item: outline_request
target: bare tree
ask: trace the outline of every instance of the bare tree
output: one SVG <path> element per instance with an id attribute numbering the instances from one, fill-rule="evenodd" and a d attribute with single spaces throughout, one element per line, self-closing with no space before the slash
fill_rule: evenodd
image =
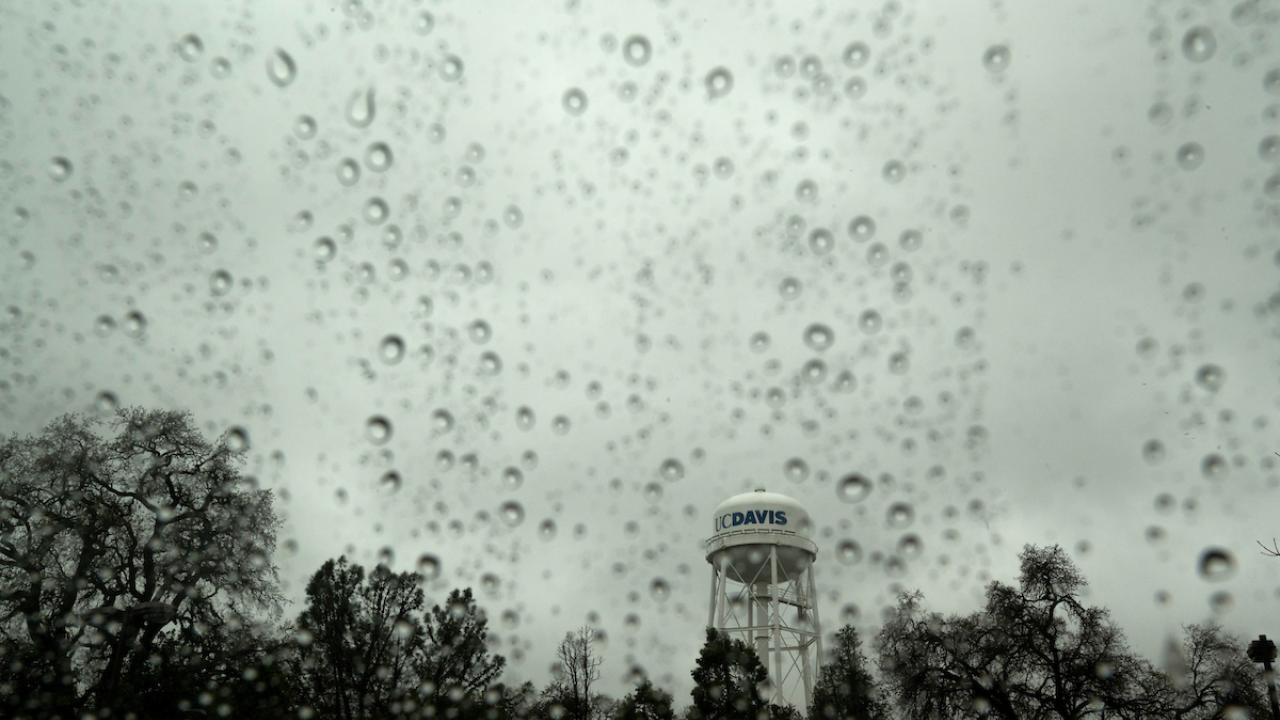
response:
<path id="1" fill-rule="evenodd" d="M 559 678 L 551 688 L 553 699 L 565 708 L 564 720 L 592 720 L 597 701 L 591 689 L 600 676 L 600 668 L 604 660 L 595 651 L 595 638 L 591 628 L 584 626 L 567 634 L 557 649 L 557 667 Z"/>

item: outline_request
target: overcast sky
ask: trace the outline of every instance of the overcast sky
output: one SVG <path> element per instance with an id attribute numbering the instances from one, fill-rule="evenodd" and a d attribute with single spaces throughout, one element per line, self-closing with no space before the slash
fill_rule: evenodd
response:
<path id="1" fill-rule="evenodd" d="M 1275 521 L 1280 443 L 1280 2 L 1000 2 L 583 2 L 564 3 L 250 2 L 0 3 L 0 430 L 29 433 L 65 410 L 103 412 L 116 404 L 189 408 L 212 436 L 235 428 L 250 439 L 248 471 L 277 490 L 287 523 L 277 560 L 292 599 L 322 560 L 340 554 L 412 570 L 426 554 L 440 561 L 431 596 L 474 585 L 511 660 L 507 679 L 545 682 L 558 637 L 584 622 L 605 631 L 605 689 L 621 695 L 629 668 L 642 667 L 684 700 L 706 613 L 708 569 L 701 550 L 719 499 L 760 485 L 796 497 L 815 517 L 822 618 L 829 632 L 848 621 L 870 636 L 899 589 L 921 588 L 935 610 L 973 611 L 989 579 L 1013 581 L 1021 545 L 1059 543 L 1069 549 L 1136 648 L 1154 659 L 1177 626 L 1215 616 L 1240 636 L 1274 633 L 1280 559 L 1261 558 L 1254 540 L 1280 534 Z M 1218 546 L 1236 559 L 1229 578 L 1203 577 L 1200 554 Z M 875 479 L 867 498 L 848 503 L 836 487 L 851 472 Z"/>

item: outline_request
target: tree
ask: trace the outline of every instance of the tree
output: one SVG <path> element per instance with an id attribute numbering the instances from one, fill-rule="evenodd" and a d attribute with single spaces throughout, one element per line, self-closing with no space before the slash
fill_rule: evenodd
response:
<path id="1" fill-rule="evenodd" d="M 423 625 L 425 640 L 416 652 L 414 660 L 424 703 L 441 713 L 446 707 L 479 706 L 483 704 L 485 692 L 501 673 L 505 665 L 504 657 L 490 654 L 488 647 L 487 617 L 476 604 L 471 589 L 451 591 L 445 604 L 433 606 Z"/>
<path id="2" fill-rule="evenodd" d="M 1241 642 L 1213 623 L 1184 626 L 1184 637 L 1181 643 L 1171 641 L 1165 670 L 1157 670 L 1148 666 L 1145 676 L 1140 679 L 1141 692 L 1136 693 L 1130 714 L 1134 717 L 1160 717 L 1172 720 L 1214 720 L 1233 716 L 1230 711 L 1242 711 L 1242 716 L 1258 718 L 1269 717 L 1270 711 L 1265 689 L 1259 682 L 1259 674 L 1245 653 Z"/>
<path id="3" fill-rule="evenodd" d="M 735 720 L 759 718 L 763 712 L 767 718 L 768 705 L 761 693 L 761 688 L 768 680 L 767 672 L 752 647 L 712 628 L 708 628 L 707 637 L 692 674 L 694 686 L 691 692 L 693 703 L 690 715 L 703 720 Z"/>
<path id="4" fill-rule="evenodd" d="M 186 412 L 121 409 L 108 424 L 115 437 L 99 435 L 102 423 L 76 415 L 63 415 L 34 436 L 12 436 L 0 443 L 0 636 L 18 662 L 7 664 L 5 683 L 24 688 L 23 702 L 49 716 L 71 717 L 88 710 L 129 709 L 121 687 L 135 687 L 164 632 L 219 625 L 248 611 L 278 608 L 277 576 L 271 560 L 278 524 L 269 492 L 257 488 L 236 469 L 244 454 L 222 440 L 207 442 Z"/>
<path id="5" fill-rule="evenodd" d="M 830 661 L 821 668 L 813 689 L 813 695 L 808 716 L 814 720 L 881 720 L 888 717 L 888 710 L 880 697 L 880 692 L 866 665 L 867 661 L 861 650 L 861 641 L 855 628 L 847 624 L 836 633 L 835 644 Z"/>
<path id="6" fill-rule="evenodd" d="M 560 705 L 563 709 L 565 720 L 591 720 L 596 717 L 600 699 L 592 691 L 592 687 L 600 677 L 600 669 L 603 659 L 595 651 L 595 642 L 593 633 L 589 627 L 584 626 L 567 634 L 557 648 L 557 677 L 546 693 L 550 701 Z"/>
<path id="7" fill-rule="evenodd" d="M 635 689 L 621 700 L 614 716 L 615 720 L 674 720 L 675 715 L 672 706 L 672 695 L 654 686 L 649 679 L 645 678 Z"/>
<path id="8" fill-rule="evenodd" d="M 1129 652 L 1121 631 L 1111 623 L 1107 610 L 1085 606 L 1078 597 L 1086 582 L 1060 548 L 1025 547 L 1022 553 L 1018 588 L 994 582 L 987 588 L 985 609 L 971 615 L 946 618 L 920 610 L 918 593 L 900 596 L 897 614 L 884 625 L 878 637 L 881 666 L 892 692 L 908 716 L 916 718 L 1100 718 L 1103 708 L 1112 707 L 1118 712 L 1132 703 L 1144 665 Z"/>
<path id="9" fill-rule="evenodd" d="M 296 622 L 301 640 L 296 668 L 305 699 L 321 717 L 348 720 L 386 716 L 407 699 L 418 684 L 412 657 L 422 642 L 423 628 L 413 613 L 421 609 L 425 598 L 413 573 L 394 573 L 380 564 L 366 579 L 364 569 L 342 558 L 326 561 L 310 580 L 306 590 L 307 606 Z"/>

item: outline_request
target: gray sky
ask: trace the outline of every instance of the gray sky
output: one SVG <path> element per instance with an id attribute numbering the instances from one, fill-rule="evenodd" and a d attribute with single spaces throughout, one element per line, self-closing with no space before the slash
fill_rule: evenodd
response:
<path id="1" fill-rule="evenodd" d="M 818 523 L 820 607 L 829 630 L 849 620 L 870 636 L 899 588 L 922 588 L 932 609 L 972 611 L 988 578 L 1012 579 L 1023 543 L 1063 543 L 1138 650 L 1154 657 L 1177 625 L 1209 618 L 1214 593 L 1230 593 L 1217 616 L 1241 636 L 1270 632 L 1280 567 L 1252 544 L 1275 530 L 1277 436 L 1280 225 L 1280 138 L 1280 93 L 1266 78 L 1280 71 L 1280 2 L 1234 3 L 765 2 L 387 3 L 0 3 L 0 428 L 29 432 L 65 409 L 97 410 L 115 403 L 190 408 L 211 434 L 241 427 L 251 440 L 250 472 L 279 490 L 287 527 L 278 560 L 292 598 L 323 559 L 345 552 L 368 564 L 387 551 L 406 570 L 430 553 L 442 562 L 433 598 L 460 584 L 478 587 L 515 679 L 545 680 L 558 636 L 587 621 L 606 631 L 606 689 L 621 694 L 628 667 L 639 665 L 684 699 L 706 612 L 707 568 L 700 549 L 719 499 L 760 484 L 798 498 Z M 1196 562 L 1206 547 L 1226 547 L 1238 562 L 1227 580 L 1201 578 Z M 842 503 L 835 481 L 853 471 L 878 479 L 863 503 Z M 849 223 L 862 214 L 875 220 L 874 238 L 852 237 Z M 826 350 L 805 341 L 815 322 L 835 335 Z M 1216 392 L 1195 378 L 1205 364 L 1221 369 Z M 390 421 L 390 439 L 370 438 L 372 417 Z M 895 502 L 912 508 L 906 525 L 888 520 Z M 729 88 L 708 84 L 719 67 L 731 73 Z M 905 557 L 908 534 L 924 549 Z M 1213 454 L 1226 470 L 1203 472 Z"/>

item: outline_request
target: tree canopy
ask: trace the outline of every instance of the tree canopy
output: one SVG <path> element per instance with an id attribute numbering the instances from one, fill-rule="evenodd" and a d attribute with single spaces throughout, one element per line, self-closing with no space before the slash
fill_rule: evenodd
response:
<path id="1" fill-rule="evenodd" d="M 135 683 L 165 632 L 206 632 L 230 621 L 241 622 L 248 610 L 275 609 L 279 598 L 272 556 L 278 524 L 270 495 L 238 472 L 241 454 L 223 441 L 207 442 L 187 413 L 129 408 L 105 423 L 77 415 L 63 415 L 34 436 L 8 438 L 0 444 L 0 633 L 21 663 L 8 671 L 28 703 L 54 708 L 68 716 L 85 709 L 115 707 L 122 687 Z"/>

